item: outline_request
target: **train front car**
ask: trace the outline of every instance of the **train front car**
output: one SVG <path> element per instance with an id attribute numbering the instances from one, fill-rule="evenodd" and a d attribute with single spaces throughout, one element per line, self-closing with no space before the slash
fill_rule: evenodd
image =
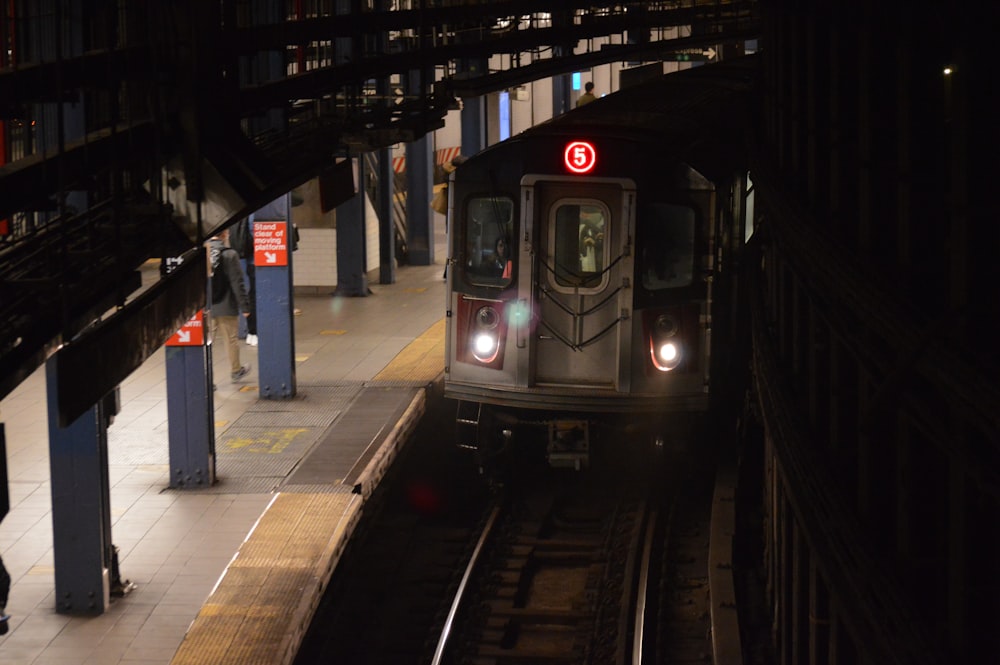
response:
<path id="1" fill-rule="evenodd" d="M 445 395 L 458 400 L 459 443 L 489 455 L 529 441 L 542 442 L 550 464 L 578 467 L 587 464 L 595 425 L 640 427 L 661 440 L 690 414 L 706 411 L 711 377 L 715 295 L 731 250 L 722 239 L 741 238 L 747 177 L 742 146 L 731 110 L 716 106 L 737 91 L 696 77 L 673 74 L 654 85 L 621 92 L 526 131 L 467 160 L 455 173 L 452 198 Z"/>

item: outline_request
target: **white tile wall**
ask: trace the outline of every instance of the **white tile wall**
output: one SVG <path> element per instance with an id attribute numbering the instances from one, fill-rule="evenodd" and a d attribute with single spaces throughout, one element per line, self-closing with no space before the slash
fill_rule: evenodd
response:
<path id="1" fill-rule="evenodd" d="M 299 228 L 300 238 L 298 248 L 293 257 L 293 286 L 300 287 L 335 288 L 337 283 L 336 242 L 336 229 Z M 367 262 L 366 267 L 370 275 L 379 268 L 379 233 L 377 216 L 370 202 L 366 200 L 366 226 Z"/>
<path id="2" fill-rule="evenodd" d="M 337 282 L 336 259 L 336 229 L 303 229 L 299 229 L 300 238 L 298 248 L 293 257 L 293 286 L 325 287 L 335 287 Z"/>

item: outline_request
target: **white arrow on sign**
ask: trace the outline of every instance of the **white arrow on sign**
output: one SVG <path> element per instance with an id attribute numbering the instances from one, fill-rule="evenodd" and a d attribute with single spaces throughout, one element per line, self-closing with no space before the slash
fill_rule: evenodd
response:
<path id="1" fill-rule="evenodd" d="M 179 330 L 178 333 L 178 338 L 179 342 L 184 343 L 190 343 L 191 335 L 190 331 L 184 330 Z"/>
<path id="2" fill-rule="evenodd" d="M 264 252 L 265 260 L 266 263 L 276 263 L 277 260 L 277 256 L 275 252 Z"/>
<path id="3" fill-rule="evenodd" d="M 710 60 L 714 59 L 717 53 L 713 48 L 710 47 L 706 50 L 702 50 L 702 55 L 706 56 L 706 58 Z"/>

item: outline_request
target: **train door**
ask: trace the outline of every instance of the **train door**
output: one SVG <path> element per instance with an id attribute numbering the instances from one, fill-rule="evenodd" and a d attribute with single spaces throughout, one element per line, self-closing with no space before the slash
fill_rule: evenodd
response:
<path id="1" fill-rule="evenodd" d="M 627 277 L 631 275 L 635 188 L 631 182 L 622 180 L 573 178 L 562 180 L 545 179 L 534 182 L 533 237 L 537 248 L 533 269 L 534 352 L 531 365 L 532 383 L 625 391 L 629 390 L 627 366 L 629 356 L 630 336 L 623 328 L 629 317 L 631 298 Z"/>

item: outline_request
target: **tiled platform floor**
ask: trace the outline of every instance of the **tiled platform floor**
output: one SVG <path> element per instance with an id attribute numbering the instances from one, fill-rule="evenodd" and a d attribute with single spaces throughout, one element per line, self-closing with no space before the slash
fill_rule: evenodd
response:
<path id="1" fill-rule="evenodd" d="M 218 385 L 215 408 L 219 484 L 207 490 L 168 490 L 168 451 L 164 357 L 162 349 L 124 382 L 121 388 L 122 410 L 109 430 L 109 446 L 113 544 L 119 547 L 121 575 L 138 586 L 99 617 L 71 616 L 55 612 L 50 491 L 44 370 L 39 370 L 0 403 L 0 420 L 6 428 L 12 511 L 0 525 L 0 552 L 14 580 L 8 610 L 12 616 L 9 634 L 0 638 L 0 662 L 4 665 L 168 665 L 222 573 L 273 498 L 273 481 L 287 471 L 263 455 L 255 473 L 253 459 L 242 466 L 226 454 L 235 437 L 227 437 L 228 429 L 250 423 L 275 404 L 283 411 L 293 407 L 288 403 L 258 401 L 255 370 L 242 385 L 227 382 L 225 351 L 215 354 L 213 363 Z M 341 391 L 374 379 L 403 348 L 441 319 L 444 304 L 443 259 L 435 266 L 400 267 L 396 285 L 371 285 L 372 295 L 366 298 L 333 298 L 329 296 L 296 296 L 295 307 L 302 311 L 295 319 L 298 397 L 293 408 L 313 409 L 317 440 L 336 407 L 331 405 Z M 255 369 L 257 349 L 243 345 L 242 352 Z M 305 440 L 292 455 L 304 456 L 313 444 Z"/>

